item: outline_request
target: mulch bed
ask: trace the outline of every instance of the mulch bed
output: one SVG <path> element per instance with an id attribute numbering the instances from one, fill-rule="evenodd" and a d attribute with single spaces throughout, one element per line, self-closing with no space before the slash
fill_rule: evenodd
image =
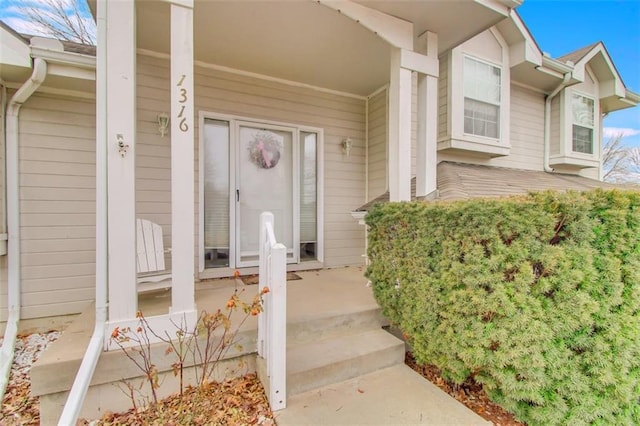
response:
<path id="1" fill-rule="evenodd" d="M 175 394 L 161 401 L 155 406 L 135 409 L 122 413 L 109 413 L 99 420 L 82 420 L 77 424 L 84 425 L 236 425 L 242 424 L 272 426 L 276 424 L 262 385 L 254 373 L 241 377 L 227 380 L 221 383 L 213 383 L 205 387 L 187 389 L 182 396 Z M 46 333 L 20 336 L 16 342 L 16 349 L 9 381 L 0 412 L 0 426 L 36 426 L 40 424 L 39 411 L 39 400 L 30 393 L 31 386 L 29 371 L 31 367 L 48 345 L 59 337 L 60 332 L 53 331 Z"/>
<path id="2" fill-rule="evenodd" d="M 407 351 L 405 359 L 406 364 L 421 375 L 480 416 L 498 426 L 526 426 L 525 424 L 516 420 L 512 414 L 490 400 L 482 388 L 482 386 L 471 379 L 460 385 L 458 385 L 448 382 L 442 378 L 440 370 L 433 365 L 421 366 L 417 364 L 412 354 Z"/>
<path id="3" fill-rule="evenodd" d="M 254 425 L 275 426 L 275 422 L 262 386 L 255 374 L 248 374 L 243 377 L 227 380 L 221 383 L 213 383 L 207 386 L 199 388 L 188 388 L 182 396 L 177 394 L 171 396 L 161 401 L 156 405 L 135 409 L 122 413 L 107 413 L 101 420 L 89 422 L 85 420 L 78 424 L 83 425 L 102 425 L 106 426 L 125 425 L 143 426 L 153 425 Z"/>

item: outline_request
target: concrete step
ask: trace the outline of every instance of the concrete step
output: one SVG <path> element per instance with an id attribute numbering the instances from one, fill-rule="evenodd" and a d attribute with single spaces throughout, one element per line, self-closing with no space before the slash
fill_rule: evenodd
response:
<path id="1" fill-rule="evenodd" d="M 404 362 L 404 342 L 378 327 L 377 329 L 362 331 L 330 337 L 324 339 L 291 346 L 287 349 L 287 397 L 330 384 L 339 382 Z"/>
<path id="2" fill-rule="evenodd" d="M 314 317 L 302 318 L 294 322 L 288 323 L 287 328 L 287 346 L 293 346 L 309 342 L 313 342 L 339 336 L 346 334 L 352 334 L 380 328 L 384 321 L 381 315 L 381 309 L 377 307 L 373 308 L 365 308 L 359 311 L 345 312 L 336 312 L 334 315 L 325 313 L 320 317 Z"/>

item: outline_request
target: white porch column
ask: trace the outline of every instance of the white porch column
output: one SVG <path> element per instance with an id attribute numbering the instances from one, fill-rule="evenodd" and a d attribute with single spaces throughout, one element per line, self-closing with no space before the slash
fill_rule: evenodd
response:
<path id="1" fill-rule="evenodd" d="M 438 89 L 438 75 L 419 73 L 418 78 L 417 132 L 416 161 L 416 197 L 434 196 L 437 188 L 437 176 L 436 172 L 437 160 Z M 430 32 L 425 32 L 418 39 L 417 50 L 433 60 L 437 66 L 438 57 L 437 34 Z"/>
<path id="2" fill-rule="evenodd" d="M 195 310 L 194 281 L 194 261 L 195 257 L 194 218 L 195 214 L 194 197 L 194 101 L 193 44 L 193 0 L 179 0 L 171 3 L 171 159 L 172 252 L 172 299 L 171 314 Z"/>
<path id="3" fill-rule="evenodd" d="M 137 310 L 135 196 L 135 148 L 136 126 L 136 30 L 135 5 L 133 0 L 109 2 L 106 15 L 106 62 L 107 106 L 108 218 L 108 271 L 109 293 L 109 322 L 134 318 Z"/>
<path id="4" fill-rule="evenodd" d="M 390 201 L 402 201 L 411 200 L 411 141 L 412 79 L 410 70 L 401 66 L 402 60 L 402 48 L 392 48 L 391 59 L 389 95 L 388 138 L 388 161 Z"/>

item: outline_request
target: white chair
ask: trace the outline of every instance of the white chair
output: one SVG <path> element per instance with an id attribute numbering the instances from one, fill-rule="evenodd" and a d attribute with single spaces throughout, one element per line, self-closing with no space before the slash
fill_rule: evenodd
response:
<path id="1" fill-rule="evenodd" d="M 136 219 L 137 245 L 137 255 L 138 291 L 142 292 L 171 287 L 171 273 L 166 272 L 165 267 L 164 254 L 171 250 L 165 250 L 163 244 L 163 236 L 161 226 L 146 219 Z M 156 273 L 164 271 L 164 273 Z"/>

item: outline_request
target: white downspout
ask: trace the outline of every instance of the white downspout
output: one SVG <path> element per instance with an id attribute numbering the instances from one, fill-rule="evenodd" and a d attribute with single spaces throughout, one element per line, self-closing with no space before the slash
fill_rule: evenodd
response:
<path id="1" fill-rule="evenodd" d="M 571 71 L 564 74 L 563 81 L 545 98 L 544 121 L 544 138 L 543 161 L 543 167 L 545 172 L 553 172 L 553 169 L 549 166 L 550 158 L 550 153 L 551 111 L 551 103 L 554 97 L 563 89 L 567 86 L 571 77 Z"/>
<path id="2" fill-rule="evenodd" d="M 0 174 L 0 184 L 3 191 L 0 202 L 0 207 L 2 220 L 0 223 L 0 255 L 7 255 L 7 242 L 8 238 L 7 233 L 7 214 L 6 191 L 6 153 L 3 152 L 3 158 L 5 158 L 5 163 Z M 0 125 L 2 132 L 2 142 L 3 150 L 6 145 L 6 123 L 7 91 L 5 82 L 0 77 L 1 94 L 0 92 L 1 103 L 0 107 L 1 109 L 0 114 L 2 121 Z"/>
<path id="3" fill-rule="evenodd" d="M 97 37 L 96 96 L 96 277 L 95 324 L 93 333 L 59 420 L 58 425 L 63 426 L 75 425 L 81 409 L 104 344 L 105 326 L 107 319 L 108 290 L 107 285 L 108 266 L 107 211 L 107 136 L 106 128 L 107 124 L 106 79 L 106 24 L 107 0 L 97 0 Z"/>
<path id="4" fill-rule="evenodd" d="M 8 316 L 4 341 L 0 354 L 0 397 L 3 397 L 7 386 L 13 359 L 20 315 L 21 301 L 20 223 L 19 192 L 19 157 L 18 153 L 19 137 L 19 112 L 21 107 L 38 88 L 43 82 L 47 73 L 47 64 L 42 58 L 34 58 L 33 63 L 33 71 L 31 77 L 18 89 L 9 102 L 6 115 L 6 177 L 7 191 L 6 195 L 7 203 L 8 259 L 8 273 L 7 277 L 8 285 Z"/>

